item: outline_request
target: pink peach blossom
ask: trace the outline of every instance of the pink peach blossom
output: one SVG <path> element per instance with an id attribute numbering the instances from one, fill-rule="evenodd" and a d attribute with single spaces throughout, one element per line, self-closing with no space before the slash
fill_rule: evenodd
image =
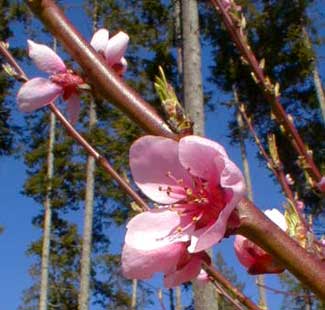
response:
<path id="1" fill-rule="evenodd" d="M 74 123 L 77 121 L 80 109 L 80 102 L 78 92 L 78 88 L 84 81 L 70 70 L 68 70 L 62 60 L 53 50 L 46 46 L 41 44 L 38 44 L 28 39 L 28 51 L 29 55 L 39 69 L 49 74 L 49 79 L 39 77 L 31 79 L 22 85 L 17 95 L 17 102 L 20 110 L 24 112 L 29 112 L 47 105 L 60 96 L 67 102 L 68 108 L 67 108 L 70 121 Z"/>
<path id="2" fill-rule="evenodd" d="M 248 273 L 252 274 L 275 273 L 280 273 L 284 271 L 284 267 L 278 262 L 269 254 L 261 248 L 245 237 L 240 235 L 236 235 L 234 244 L 235 252 L 241 264 L 247 268 Z M 267 210 L 266 209 L 265 214 L 284 231 L 288 230 L 287 229 L 287 225 L 284 217 L 277 209 Z"/>
<path id="3" fill-rule="evenodd" d="M 95 32 L 91 40 L 90 45 L 98 52 L 104 57 L 108 66 L 114 69 L 117 74 L 122 75 L 126 71 L 127 67 L 127 62 L 124 56 L 129 40 L 129 36 L 125 33 L 121 31 L 109 39 L 109 31 L 105 29 L 100 29 Z"/>
<path id="4" fill-rule="evenodd" d="M 229 158 L 223 147 L 217 143 L 208 139 L 196 136 L 186 136 L 178 142 L 167 138 L 152 136 L 145 136 L 135 141 L 130 150 L 130 167 L 135 182 L 147 197 L 161 204 L 167 204 L 159 209 L 163 213 L 174 215 L 174 221 L 169 220 L 167 224 L 168 230 L 163 238 L 167 242 L 189 241 L 188 251 L 192 253 L 199 252 L 209 248 L 220 241 L 224 236 L 229 216 L 245 193 L 244 179 L 239 169 Z M 143 217 L 157 211 L 153 210 L 144 213 Z M 161 227 L 157 224 L 154 228 L 160 233 Z"/>
<path id="5" fill-rule="evenodd" d="M 210 260 L 208 256 L 205 252 L 201 252 L 192 254 L 187 251 L 189 242 L 183 242 L 180 240 L 174 242 L 166 238 L 166 234 L 170 233 L 170 226 L 168 222 L 179 223 L 179 216 L 174 212 L 160 209 L 156 209 L 151 212 L 145 212 L 136 216 L 128 223 L 126 236 L 122 254 L 122 270 L 124 277 L 132 279 L 150 279 L 156 271 L 164 273 L 164 285 L 167 287 L 174 287 L 191 280 L 200 275 L 202 261 L 204 261 L 210 264 Z"/>
<path id="6" fill-rule="evenodd" d="M 321 191 L 319 192 L 325 193 L 325 176 L 323 176 L 317 186 L 319 187 L 317 188 Z"/>

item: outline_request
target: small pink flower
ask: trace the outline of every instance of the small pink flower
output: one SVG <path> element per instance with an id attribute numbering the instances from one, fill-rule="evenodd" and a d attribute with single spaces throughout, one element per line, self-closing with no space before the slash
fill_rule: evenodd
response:
<path id="1" fill-rule="evenodd" d="M 321 191 L 319 192 L 325 193 L 325 176 L 323 176 L 317 186 L 319 187 L 317 188 Z"/>
<path id="2" fill-rule="evenodd" d="M 210 260 L 208 256 L 205 252 L 201 252 L 192 254 L 187 251 L 188 242 L 181 242 L 181 240 L 174 242 L 164 237 L 170 232 L 170 222 L 179 222 L 179 216 L 174 212 L 156 209 L 151 212 L 145 212 L 140 214 L 135 217 L 128 223 L 126 236 L 122 254 L 122 268 L 123 274 L 126 278 L 135 279 L 150 279 L 156 271 L 164 273 L 164 285 L 167 287 L 174 287 L 193 279 L 200 274 L 201 266 L 203 260 L 210 265 Z"/>
<path id="3" fill-rule="evenodd" d="M 252 274 L 275 273 L 280 273 L 284 271 L 284 267 L 273 258 L 273 257 L 251 241 L 244 237 L 240 235 L 236 235 L 234 244 L 235 252 L 241 264 L 247 268 L 248 273 Z M 287 229 L 287 225 L 284 217 L 277 209 L 267 210 L 266 209 L 265 214 L 284 231 L 288 230 Z"/>
<path id="4" fill-rule="evenodd" d="M 127 62 L 124 56 L 129 40 L 129 36 L 125 33 L 121 31 L 109 39 L 109 31 L 105 29 L 100 29 L 96 32 L 95 32 L 91 40 L 90 45 L 98 52 L 103 56 L 106 61 L 108 66 L 114 69 L 117 74 L 122 75 L 126 71 L 127 67 Z"/>
<path id="5" fill-rule="evenodd" d="M 68 70 L 62 60 L 53 50 L 46 46 L 41 44 L 38 44 L 28 39 L 28 51 L 29 55 L 40 70 L 44 71 L 50 75 L 48 79 L 44 78 L 33 78 L 22 85 L 17 95 L 17 100 L 20 111 L 29 112 L 47 105 L 54 101 L 58 97 L 62 95 L 63 99 L 67 101 L 68 107 L 68 113 L 71 123 L 75 123 L 77 121 L 80 109 L 80 102 L 78 92 L 79 85 L 83 84 L 83 80 L 77 75 L 70 70 Z"/>
<path id="6" fill-rule="evenodd" d="M 223 147 L 217 143 L 202 137 L 194 136 L 186 136 L 178 142 L 167 138 L 152 136 L 145 136 L 135 141 L 130 150 L 130 165 L 133 177 L 136 183 L 147 196 L 156 202 L 168 205 L 160 207 L 161 213 L 173 214 L 176 220 L 167 222 L 169 230 L 165 235 L 165 240 L 180 241 L 190 241 L 188 251 L 192 253 L 199 252 L 209 248 L 220 241 L 224 236 L 229 216 L 245 193 L 244 179 L 239 169 L 228 157 Z M 159 232 L 160 226 L 156 225 L 155 229 Z M 150 215 L 154 210 L 143 213 Z"/>

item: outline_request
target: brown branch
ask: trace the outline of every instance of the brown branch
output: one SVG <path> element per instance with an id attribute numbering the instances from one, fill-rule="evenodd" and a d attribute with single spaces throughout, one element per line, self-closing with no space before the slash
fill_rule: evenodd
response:
<path id="1" fill-rule="evenodd" d="M 215 269 L 209 265 L 205 263 L 203 263 L 203 268 L 212 279 L 219 283 L 231 293 L 239 302 L 247 307 L 252 310 L 260 310 L 260 308 L 252 301 L 246 296 L 227 279 L 219 272 Z"/>
<path id="2" fill-rule="evenodd" d="M 245 197 L 238 205 L 237 209 L 240 220 L 240 227 L 233 233 L 243 235 L 258 245 L 266 251 L 271 254 L 284 266 L 303 283 L 311 289 L 316 294 L 321 298 L 325 300 L 325 263 L 323 262 L 314 255 L 308 252 L 298 244 L 295 240 L 291 238 L 269 219 L 247 199 Z"/>
<path id="3" fill-rule="evenodd" d="M 222 3 L 222 0 L 210 0 L 212 4 L 220 15 L 225 26 L 229 34 L 245 60 L 250 67 L 252 72 L 265 97 L 271 106 L 272 107 L 272 111 L 278 123 L 284 127 L 288 137 L 299 156 L 304 159 L 306 164 L 304 168 L 309 174 L 315 182 L 315 187 L 320 181 L 322 176 L 314 162 L 312 157 L 308 152 L 303 141 L 293 123 L 288 117 L 282 105 L 281 105 L 279 96 L 276 91 L 275 86 L 270 81 L 265 74 L 249 44 L 242 30 L 231 14 L 229 14 L 229 10 L 225 9 Z"/>
<path id="4" fill-rule="evenodd" d="M 94 149 L 74 128 L 59 110 L 54 103 L 47 105 L 51 111 L 55 114 L 57 118 L 66 130 L 68 134 L 84 148 L 88 155 L 93 156 L 100 165 L 118 184 L 122 188 L 143 210 L 147 210 L 148 208 L 147 204 L 144 201 L 131 187 L 114 169 L 107 160 Z M 4 45 L 3 42 L 0 42 L 0 53 L 5 57 L 8 62 L 21 77 L 26 81 L 29 79 L 22 69 L 15 60 L 11 53 L 9 51 Z"/>
<path id="5" fill-rule="evenodd" d="M 287 296 L 301 297 L 304 298 L 305 296 L 305 294 L 303 294 L 291 292 L 280 290 L 270 287 L 266 285 L 257 284 L 257 285 L 266 289 L 276 294 L 279 294 Z M 313 296 L 311 297 L 315 297 L 317 296 Z"/>
<path id="6" fill-rule="evenodd" d="M 286 180 L 285 174 L 283 170 L 283 166 L 281 162 L 277 163 L 276 164 L 268 154 L 264 148 L 253 126 L 251 121 L 247 115 L 244 106 L 241 104 L 239 107 L 239 111 L 247 126 L 250 132 L 253 137 L 261 155 L 262 155 L 267 163 L 268 168 L 272 171 L 274 175 L 277 179 L 282 188 L 283 192 L 285 193 L 286 197 L 294 203 L 295 202 L 294 195 L 291 189 Z"/>
<path id="7" fill-rule="evenodd" d="M 27 2 L 33 13 L 37 15 L 46 26 L 49 31 L 60 41 L 71 56 L 81 67 L 86 73 L 90 83 L 97 92 L 106 99 L 111 100 L 132 119 L 142 127 L 146 132 L 156 135 L 168 137 L 177 140 L 178 136 L 170 130 L 168 126 L 160 117 L 152 107 L 137 93 L 124 82 L 113 70 L 108 67 L 98 54 L 71 24 L 52 0 L 28 0 Z"/>

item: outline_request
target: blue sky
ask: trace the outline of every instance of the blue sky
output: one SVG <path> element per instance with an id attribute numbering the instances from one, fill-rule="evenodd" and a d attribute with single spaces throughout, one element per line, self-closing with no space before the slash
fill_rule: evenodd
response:
<path id="1" fill-rule="evenodd" d="M 31 241 L 37 239 L 41 233 L 31 223 L 32 217 L 36 215 L 42 207 L 29 198 L 20 194 L 26 176 L 25 169 L 22 159 L 2 158 L 0 162 L 0 193 L 1 201 L 0 224 L 5 227 L 5 231 L 0 237 L 0 267 L 0 285 L 1 289 L 0 298 L 0 309 L 8 310 L 17 309 L 21 301 L 22 291 L 30 286 L 31 280 L 28 274 L 28 270 L 33 260 L 25 254 L 26 250 Z M 262 209 L 277 208 L 282 211 L 283 198 L 279 191 L 279 187 L 275 185 L 269 177 L 269 171 L 255 159 L 256 149 L 254 145 L 248 144 L 248 151 L 254 194 L 255 203 Z M 206 125 L 208 137 L 224 145 L 233 161 L 241 167 L 241 160 L 238 148 L 229 145 L 227 135 L 227 121 L 230 113 L 223 107 L 219 107 L 216 111 L 207 113 L 207 121 Z M 238 273 L 240 280 L 246 283 L 245 293 L 250 297 L 257 300 L 257 290 L 254 284 L 255 278 L 248 275 L 242 267 L 237 263 L 232 246 L 232 238 L 223 241 L 217 248 L 223 255 L 229 265 L 234 267 Z M 68 1 L 74 5 L 68 12 L 70 16 L 79 27 L 79 30 L 89 38 L 91 25 L 81 21 L 82 12 L 78 7 L 82 1 Z M 271 309 L 279 309 L 282 297 L 268 292 L 267 297 Z M 15 30 L 17 34 L 11 43 L 20 45 L 26 40 L 26 37 L 18 26 Z M 82 210 L 70 214 L 70 216 L 78 225 L 82 226 Z M 278 285 L 277 276 L 266 276 L 266 284 L 273 287 Z M 203 73 L 206 74 L 205 64 L 209 63 L 209 51 L 203 51 Z M 161 277 L 156 277 L 150 283 L 157 288 L 161 286 Z M 114 232 L 121 241 L 123 236 L 120 230 Z M 224 100 L 222 94 L 217 93 L 216 100 Z M 118 248 L 121 244 L 115 244 L 113 248 Z M 184 305 L 190 302 L 184 300 Z M 35 76 L 36 71 L 30 73 Z M 183 298 L 189 298 L 188 294 Z M 96 310 L 95 306 L 90 309 Z"/>

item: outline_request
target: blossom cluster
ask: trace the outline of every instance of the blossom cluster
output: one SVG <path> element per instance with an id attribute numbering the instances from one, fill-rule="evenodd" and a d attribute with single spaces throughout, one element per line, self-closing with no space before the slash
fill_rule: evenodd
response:
<path id="1" fill-rule="evenodd" d="M 69 119 L 72 124 L 76 123 L 78 119 L 80 111 L 80 94 L 85 83 L 82 77 L 77 74 L 70 69 L 68 69 L 63 61 L 52 49 L 45 45 L 36 43 L 28 39 L 28 52 L 29 56 L 40 70 L 45 72 L 50 76 L 47 78 L 38 77 L 30 80 L 23 84 L 17 95 L 17 101 L 19 109 L 24 112 L 31 112 L 49 104 L 55 100 L 60 96 L 67 102 L 67 112 Z M 109 39 L 109 32 L 105 29 L 100 29 L 94 34 L 90 44 L 104 59 L 108 67 L 111 67 L 117 74 L 122 75 L 125 71 L 127 67 L 127 63 L 124 56 L 129 39 L 128 35 L 123 32 L 119 32 L 114 36 Z"/>

